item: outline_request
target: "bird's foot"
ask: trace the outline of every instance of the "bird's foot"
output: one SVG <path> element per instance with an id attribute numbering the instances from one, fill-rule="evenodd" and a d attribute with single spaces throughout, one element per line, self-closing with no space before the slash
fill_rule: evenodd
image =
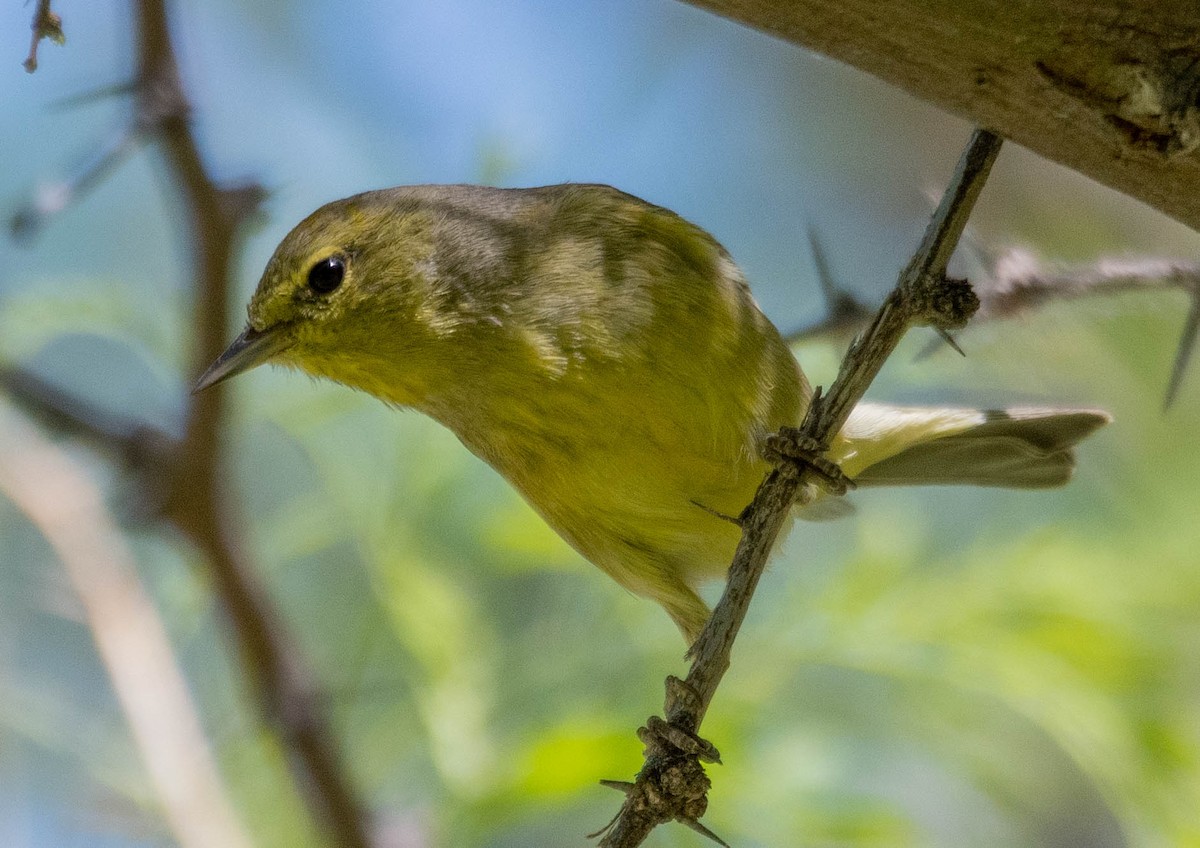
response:
<path id="1" fill-rule="evenodd" d="M 766 438 L 763 453 L 766 460 L 782 467 L 790 467 L 798 472 L 806 468 L 813 470 L 819 485 L 831 494 L 844 495 L 856 486 L 855 482 L 843 472 L 837 464 L 823 455 L 826 448 L 814 439 L 803 434 L 798 428 L 785 427 Z"/>
<path id="2" fill-rule="evenodd" d="M 638 728 L 638 737 L 646 746 L 669 749 L 706 763 L 721 763 L 719 753 L 712 743 L 692 733 L 657 716 L 651 716 L 643 727 Z"/>

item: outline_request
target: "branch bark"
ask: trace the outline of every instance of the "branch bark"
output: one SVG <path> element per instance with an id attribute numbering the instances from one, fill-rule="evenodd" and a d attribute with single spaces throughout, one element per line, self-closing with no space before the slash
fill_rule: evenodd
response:
<path id="1" fill-rule="evenodd" d="M 1200 5 L 1188 0 L 821 0 L 686 0 L 691 3 L 853 65 L 938 106 L 1152 206 L 1195 229 L 1200 227 Z"/>

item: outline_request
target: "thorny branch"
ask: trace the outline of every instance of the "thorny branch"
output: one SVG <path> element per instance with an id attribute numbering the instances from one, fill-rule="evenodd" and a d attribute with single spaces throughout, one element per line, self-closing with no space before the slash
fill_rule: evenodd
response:
<path id="1" fill-rule="evenodd" d="M 225 392 L 218 390 L 191 397 L 183 439 L 156 438 L 154 456 L 129 456 L 141 434 L 105 420 L 91 409 L 18 371 L 7 371 L 0 380 L 38 414 L 131 458 L 144 476 L 157 478 L 149 488 L 162 490 L 161 516 L 181 530 L 203 553 L 213 586 L 227 612 L 245 673 L 264 714 L 282 738 L 297 785 L 334 845 L 356 848 L 372 845 L 368 818 L 338 760 L 335 740 L 316 685 L 244 556 L 224 481 L 220 477 L 220 430 L 224 417 Z M 44 225 L 52 214 L 102 177 L 140 142 L 153 140 L 161 143 L 169 173 L 180 192 L 186 214 L 185 229 L 194 253 L 192 322 L 197 336 L 190 373 L 197 373 L 220 353 L 230 332 L 226 316 L 231 266 L 241 226 L 257 209 L 265 193 L 258 185 L 220 185 L 214 180 L 202 158 L 189 122 L 189 106 L 178 72 L 164 0 L 137 0 L 134 5 L 138 65 L 134 82 L 135 108 L 132 123 L 107 150 L 48 205 L 29 207 L 13 219 L 14 233 L 27 234 Z"/>
<path id="2" fill-rule="evenodd" d="M 1183 291 L 1191 301 L 1165 393 L 1164 406 L 1170 406 L 1181 387 L 1200 328 L 1200 263 L 1154 258 L 1107 258 L 1074 267 L 1044 262 L 1024 249 L 1012 248 L 994 255 L 977 248 L 983 269 L 973 284 L 981 306 L 972 320 L 973 327 L 988 321 L 1010 319 L 1058 301 L 1131 292 Z M 834 279 L 822 247 L 813 230 L 808 232 L 819 284 L 826 303 L 826 315 L 818 321 L 786 335 L 786 342 L 795 343 L 819 338 L 846 339 L 866 325 L 871 316 L 870 308 L 839 286 Z"/>
<path id="3" fill-rule="evenodd" d="M 31 25 L 32 34 L 29 52 L 23 64 L 27 72 L 32 73 L 36 71 L 38 66 L 38 48 L 41 40 L 48 39 L 60 45 L 65 43 L 65 35 L 62 26 L 62 20 L 60 16 L 51 10 L 51 0 L 38 0 L 33 17 Z"/>
<path id="4" fill-rule="evenodd" d="M 1200 263 L 1156 259 L 1107 259 L 1082 267 L 1061 268 L 1044 265 L 1026 251 L 1011 250 L 996 259 L 981 298 L 980 316 L 987 320 L 1009 318 L 1054 300 L 1137 291 L 1183 290 L 1192 301 L 1181 334 L 1164 398 L 1164 407 L 1169 407 L 1177 396 L 1187 369 L 1200 327 Z"/>
<path id="5" fill-rule="evenodd" d="M 686 680 L 668 677 L 664 719 L 653 717 L 638 733 L 646 745 L 644 766 L 633 783 L 608 783 L 627 795 L 617 817 L 602 831 L 601 848 L 634 848 L 658 825 L 676 819 L 724 844 L 697 820 L 706 811 L 709 782 L 701 762 L 720 762 L 715 748 L 697 735 L 703 717 L 729 664 L 732 646 L 776 538 L 798 496 L 814 479 L 815 470 L 808 465 L 784 463 L 768 474 L 742 519 L 743 535 L 734 558 L 723 595 L 691 653 L 693 662 Z M 926 324 L 945 331 L 963 326 L 979 305 L 967 281 L 946 279 L 945 269 L 1000 148 L 1001 138 L 985 130 L 976 130 L 917 251 L 866 331 L 852 343 L 828 397 L 815 396 L 797 433 L 800 438 L 813 440 L 824 452 L 907 329 L 913 325 Z"/>

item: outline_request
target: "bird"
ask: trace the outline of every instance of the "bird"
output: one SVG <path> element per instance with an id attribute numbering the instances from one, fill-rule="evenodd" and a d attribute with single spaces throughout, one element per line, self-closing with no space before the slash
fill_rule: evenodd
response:
<path id="1" fill-rule="evenodd" d="M 780 333 L 755 302 L 743 273 L 715 237 L 672 211 L 606 185 L 570 183 L 529 188 L 497 188 L 468 185 L 413 185 L 366 192 L 325 204 L 295 226 L 277 246 L 249 303 L 246 328 L 197 380 L 197 392 L 268 361 L 367 392 L 391 406 L 416 409 L 436 420 L 507 480 L 564 540 L 623 587 L 660 604 L 691 645 L 711 612 L 696 590 L 726 573 L 742 532 L 738 520 L 768 470 L 767 440 L 781 428 L 799 425 L 814 391 Z M 863 401 L 855 408 L 825 454 L 856 485 L 962 484 L 1045 489 L 1066 484 L 1074 469 L 1074 446 L 1111 419 L 1093 409 L 903 407 Z M 816 514 L 832 496 L 812 488 L 798 502 L 797 515 Z"/>

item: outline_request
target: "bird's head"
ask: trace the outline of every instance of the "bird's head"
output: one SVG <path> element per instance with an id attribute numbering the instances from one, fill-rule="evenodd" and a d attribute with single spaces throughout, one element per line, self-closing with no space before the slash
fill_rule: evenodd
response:
<path id="1" fill-rule="evenodd" d="M 324 205 L 295 227 L 277 247 L 248 306 L 248 321 L 245 329 L 197 381 L 197 392 L 267 362 L 290 366 L 364 390 L 395 403 L 413 403 L 423 359 L 431 354 L 430 340 L 455 322 L 454 309 L 442 310 L 436 292 L 442 285 L 434 254 L 433 218 L 425 204 L 392 190 L 356 196 Z"/>

